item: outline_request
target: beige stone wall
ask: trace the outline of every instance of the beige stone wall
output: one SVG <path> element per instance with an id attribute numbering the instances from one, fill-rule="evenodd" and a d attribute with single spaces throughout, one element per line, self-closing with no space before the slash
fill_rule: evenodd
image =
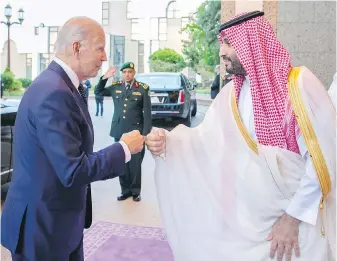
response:
<path id="1" fill-rule="evenodd" d="M 18 53 L 17 49 L 16 44 L 14 41 L 10 40 L 10 58 L 11 70 L 15 75 L 16 78 L 26 78 L 26 54 L 24 53 Z M 3 46 L 2 53 L 0 53 L 0 72 L 2 73 L 5 69 L 7 66 L 7 56 L 8 52 L 7 51 L 7 41 L 6 41 Z"/>
<path id="2" fill-rule="evenodd" d="M 279 1 L 275 0 L 269 1 L 260 1 L 238 0 L 236 1 L 222 1 L 222 8 L 221 23 L 225 22 L 236 14 L 242 12 L 258 10 L 264 10 L 266 18 L 272 25 L 277 34 L 278 38 L 291 54 L 293 66 L 303 65 L 311 69 L 327 88 L 330 86 L 333 76 L 336 71 L 336 1 Z"/>
<path id="3" fill-rule="evenodd" d="M 336 2 L 332 1 L 279 1 L 277 15 L 277 33 L 278 37 L 291 54 L 292 58 L 292 64 L 295 66 L 303 65 L 309 68 L 322 82 L 327 89 L 330 86 L 333 76 L 336 71 Z"/>
<path id="4" fill-rule="evenodd" d="M 167 19 L 167 36 L 166 41 L 160 41 L 159 44 L 160 48 L 168 48 L 172 49 L 181 54 L 182 52 L 182 42 L 183 38 L 181 32 L 180 34 L 181 26 L 181 19 L 179 18 L 175 18 L 171 19 Z"/>

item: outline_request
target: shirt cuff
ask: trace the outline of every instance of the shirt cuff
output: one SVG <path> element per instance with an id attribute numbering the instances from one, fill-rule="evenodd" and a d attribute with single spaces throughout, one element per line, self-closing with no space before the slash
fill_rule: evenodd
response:
<path id="1" fill-rule="evenodd" d="M 307 162 L 309 166 L 307 169 L 307 173 L 303 176 L 300 182 L 299 187 L 296 192 L 294 196 L 291 200 L 286 210 L 286 213 L 293 217 L 304 222 L 312 225 L 316 225 L 317 218 L 319 211 L 319 206 L 322 195 L 320 186 L 317 180 L 310 178 L 313 174 L 312 173 L 314 170 L 310 168 L 312 166 L 311 162 Z"/>
<path id="2" fill-rule="evenodd" d="M 123 141 L 119 141 L 119 142 L 122 146 L 125 154 L 125 163 L 129 162 L 131 159 L 131 153 L 128 147 Z"/>

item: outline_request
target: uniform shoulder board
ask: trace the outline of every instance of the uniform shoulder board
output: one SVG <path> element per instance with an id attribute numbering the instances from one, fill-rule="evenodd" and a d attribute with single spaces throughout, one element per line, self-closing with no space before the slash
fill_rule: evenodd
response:
<path id="1" fill-rule="evenodd" d="M 148 85 L 141 82 L 139 82 L 139 86 L 140 84 L 145 90 L 149 88 L 149 86 Z"/>

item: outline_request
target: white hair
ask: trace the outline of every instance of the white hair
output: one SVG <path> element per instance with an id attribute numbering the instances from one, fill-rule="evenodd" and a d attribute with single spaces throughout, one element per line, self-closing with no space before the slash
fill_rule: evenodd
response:
<path id="1" fill-rule="evenodd" d="M 62 27 L 58 34 L 57 39 L 54 46 L 54 50 L 56 54 L 62 54 L 67 55 L 67 49 L 72 46 L 73 42 L 81 42 L 89 40 L 90 34 L 93 33 L 92 26 L 98 26 L 102 29 L 101 25 L 94 20 L 90 18 L 86 17 L 75 17 L 68 20 Z"/>

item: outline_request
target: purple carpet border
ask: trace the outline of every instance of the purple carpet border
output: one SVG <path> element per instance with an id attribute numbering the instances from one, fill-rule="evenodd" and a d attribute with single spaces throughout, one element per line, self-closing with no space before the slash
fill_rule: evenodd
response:
<path id="1" fill-rule="evenodd" d="M 122 224 L 107 222 L 99 221 L 92 225 L 91 228 L 84 232 L 84 258 L 86 259 L 95 253 L 96 250 L 109 240 L 110 237 L 114 235 L 119 236 L 123 236 L 135 238 L 146 239 L 150 239 L 163 241 L 167 241 L 167 238 L 163 229 L 162 228 L 131 225 Z"/>

